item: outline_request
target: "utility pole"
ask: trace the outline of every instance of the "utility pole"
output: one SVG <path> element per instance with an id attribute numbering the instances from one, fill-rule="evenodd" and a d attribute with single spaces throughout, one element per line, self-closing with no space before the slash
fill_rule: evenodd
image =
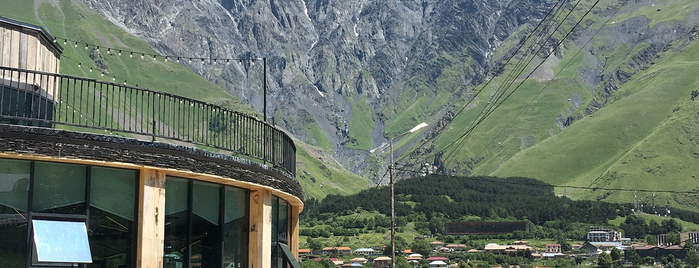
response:
<path id="1" fill-rule="evenodd" d="M 390 146 L 390 156 L 389 173 L 390 195 L 391 225 L 390 223 L 391 253 L 391 264 L 390 268 L 395 268 L 395 259 L 396 261 L 395 252 L 396 252 L 395 245 L 395 203 L 394 180 L 394 171 L 395 167 L 394 156 L 394 151 L 393 146 L 394 140 L 407 134 L 415 132 L 429 125 L 423 122 L 419 124 L 410 130 L 406 132 L 400 134 L 390 139 L 389 148 Z"/>

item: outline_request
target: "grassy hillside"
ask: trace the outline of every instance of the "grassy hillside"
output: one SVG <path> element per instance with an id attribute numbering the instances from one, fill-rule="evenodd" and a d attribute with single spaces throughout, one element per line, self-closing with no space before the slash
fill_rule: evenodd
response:
<path id="1" fill-rule="evenodd" d="M 699 170 L 694 153 L 699 152 L 696 128 L 699 123 L 696 112 L 699 105 L 690 99 L 691 92 L 699 87 L 699 82 L 693 74 L 699 73 L 699 61 L 693 60 L 699 56 L 699 44 L 694 43 L 682 51 L 670 53 L 650 68 L 639 73 L 616 93 L 617 100 L 598 112 L 577 122 L 563 132 L 542 142 L 534 147 L 516 154 L 492 174 L 497 175 L 516 175 L 536 177 L 556 185 L 601 186 L 616 188 L 656 189 L 680 191 L 699 189 L 699 180 L 695 177 Z M 661 194 L 657 199 L 680 207 L 697 209 L 696 202 L 677 194 Z M 609 201 L 631 201 L 634 192 L 615 192 L 609 197 Z M 602 193 L 590 190 L 569 193 L 578 198 L 593 198 Z"/>
<path id="2" fill-rule="evenodd" d="M 648 31 L 685 23 L 698 9 L 693 0 L 672 0 L 651 4 L 630 2 L 606 26 L 607 31 L 602 31 L 586 48 L 587 52 L 574 55 L 591 34 L 605 22 L 619 1 L 604 1 L 585 19 L 588 35 L 579 35 L 578 42 L 568 43 L 548 61 L 462 143 L 453 144 L 471 125 L 513 68 L 513 64 L 507 67 L 504 73 L 496 77 L 465 112 L 455 118 L 433 144 L 434 152 L 444 152 L 442 159 L 448 170 L 456 169 L 462 174 L 469 172 L 480 175 L 520 176 L 536 178 L 555 185 L 567 185 L 592 188 L 597 187 L 678 191 L 697 191 L 693 193 L 656 193 L 655 203 L 694 210 L 699 210 L 699 161 L 699 114 L 699 99 L 691 100 L 691 92 L 699 90 L 699 80 L 695 77 L 699 72 L 699 43 L 681 36 L 676 37 L 678 41 L 663 43 L 666 47 L 645 66 L 638 62 L 651 56 L 647 50 L 654 46 L 642 40 L 626 43 L 629 37 L 615 28 L 627 23 Z M 621 202 L 634 202 L 633 191 L 603 191 L 557 188 L 555 193 L 578 199 L 594 199 L 606 196 L 606 201 Z M 598 72 L 607 77 L 632 75 L 622 86 L 615 89 L 598 110 L 590 105 L 606 91 L 607 83 L 590 84 L 596 78 L 585 73 Z M 504 41 L 502 49 L 507 50 L 513 46 L 513 39 L 522 39 L 522 33 Z M 650 202 L 650 193 L 637 193 L 637 199 Z M 497 49 L 495 54 L 499 59 L 505 52 Z M 529 70 L 542 60 L 538 59 L 529 65 Z M 513 86 L 518 85 L 527 73 L 526 71 Z M 644 34 L 633 29 L 631 34 Z M 582 15 L 577 12 L 572 16 L 578 18 Z M 454 106 L 459 110 L 463 103 Z M 573 26 L 566 24 L 567 30 Z"/>
<path id="3" fill-rule="evenodd" d="M 132 57 L 126 53 L 118 56 L 118 49 L 157 54 L 146 42 L 124 31 L 96 13 L 76 1 L 22 1 L 0 0 L 0 16 L 6 17 L 42 26 L 56 37 L 61 38 L 59 44 L 65 49 L 61 59 L 61 73 L 123 83 L 171 93 L 220 105 L 236 110 L 259 116 L 251 107 L 228 94 L 221 88 L 198 75 L 185 66 L 172 61 L 165 62 L 162 58 L 155 59 L 148 57 L 142 58 L 138 53 Z M 296 141 L 298 148 L 298 177 L 308 197 L 321 198 L 330 193 L 337 194 L 345 194 L 357 192 L 369 184 L 369 180 L 351 174 L 338 165 L 325 164 L 317 158 L 311 156 L 313 148 L 304 146 L 300 141 Z M 107 65 L 102 71 L 90 56 L 93 47 L 86 49 L 83 43 L 95 44 L 103 47 L 99 54 Z M 325 148 L 330 148 L 328 139 L 318 136 L 319 145 Z M 116 48 L 109 54 L 104 47 Z M 62 38 L 72 40 L 63 45 Z M 77 47 L 72 41 L 82 42 Z M 316 178 L 316 183 L 309 179 Z"/>
<path id="4" fill-rule="evenodd" d="M 305 193 L 307 198 L 321 199 L 330 194 L 341 195 L 353 194 L 369 187 L 371 183 L 368 179 L 354 174 L 344 169 L 336 162 L 329 157 L 327 153 L 318 148 L 296 141 L 298 146 L 297 155 L 297 176 Z"/>

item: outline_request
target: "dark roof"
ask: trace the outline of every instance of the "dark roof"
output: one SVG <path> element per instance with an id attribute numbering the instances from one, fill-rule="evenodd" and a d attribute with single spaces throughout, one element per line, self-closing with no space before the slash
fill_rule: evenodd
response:
<path id="1" fill-rule="evenodd" d="M 51 35 L 42 27 L 27 23 L 0 16 L 0 25 L 9 25 L 21 28 L 25 30 L 33 31 L 38 33 L 42 37 L 59 53 L 63 53 L 63 48 L 54 41 L 54 37 Z"/>

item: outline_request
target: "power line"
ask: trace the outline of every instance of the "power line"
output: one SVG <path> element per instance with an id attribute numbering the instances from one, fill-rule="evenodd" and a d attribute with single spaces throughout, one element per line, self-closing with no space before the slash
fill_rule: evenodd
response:
<path id="1" fill-rule="evenodd" d="M 521 50 L 521 49 L 526 43 L 543 24 L 548 16 L 557 8 L 558 4 L 562 3 L 563 0 L 559 0 L 547 13 L 543 19 L 539 22 L 531 33 L 525 37 L 525 40 L 518 45 L 517 51 Z M 456 117 L 462 113 L 477 97 L 493 80 L 493 79 L 487 81 L 485 85 L 475 94 L 473 98 L 472 98 L 456 113 L 454 117 Z M 503 65 L 498 71 L 498 72 L 503 69 L 508 65 L 511 60 L 515 57 L 517 53 L 515 52 L 509 57 Z"/>
<path id="2" fill-rule="evenodd" d="M 552 50 L 545 58 L 541 63 L 540 63 L 523 79 L 521 81 L 514 90 L 511 91 L 501 102 L 496 104 L 496 106 L 487 113 L 480 119 L 476 123 L 469 131 L 462 136 L 465 140 L 472 134 L 479 125 L 508 99 L 525 83 L 537 69 L 543 65 L 546 61 L 563 43 L 570 35 L 596 6 L 601 0 L 597 0 L 587 11 L 576 23 L 571 29 L 558 43 Z M 446 162 L 446 160 L 443 161 Z"/>
<path id="3" fill-rule="evenodd" d="M 511 81 L 507 81 L 502 84 L 507 86 L 498 97 L 494 100 L 492 105 L 484 107 L 480 114 L 463 135 L 442 150 L 444 151 L 454 144 L 456 144 L 444 158 L 442 162 L 446 162 L 472 134 L 478 126 L 483 121 L 496 109 L 500 106 L 497 102 L 501 99 L 504 93 L 512 86 L 519 76 L 523 73 L 525 69 L 536 57 L 543 49 L 546 41 L 550 40 L 566 20 L 575 10 L 582 1 L 578 1 L 563 19 L 559 23 L 556 27 L 541 44 L 537 50 L 537 52 L 532 54 L 533 56 L 528 60 L 526 65 L 518 71 L 514 69 L 510 74 L 517 72 L 517 74 Z M 534 68 L 526 78 L 522 80 L 522 83 L 509 93 L 505 98 L 505 100 L 515 92 L 523 82 L 530 77 L 545 61 L 549 57 L 553 54 L 558 47 L 575 28 L 574 26 L 568 33 L 540 64 Z M 593 6 L 588 12 L 592 10 Z M 487 111 L 483 113 L 486 109 Z"/>
<path id="4" fill-rule="evenodd" d="M 521 65 L 533 50 L 533 49 L 547 32 L 550 27 L 563 12 L 563 1 L 558 1 L 549 11 L 545 17 L 539 22 L 535 28 L 518 47 L 516 51 L 521 51 L 529 39 L 536 35 L 535 40 L 524 50 L 521 58 L 515 65 L 514 69 L 509 73 L 505 80 L 497 89 L 495 94 L 496 98 L 496 102 L 505 91 L 503 91 L 504 85 L 508 84 L 508 80 L 512 79 L 511 85 L 517 77 L 522 73 L 528 64 L 523 66 Z M 492 79 L 487 81 L 485 85 L 476 93 L 459 112 L 454 115 L 455 118 L 468 107 L 489 84 L 496 79 Z M 499 70 L 503 70 L 518 53 L 514 52 L 505 62 Z M 458 142 L 462 142 L 460 138 L 446 145 L 442 150 L 443 152 Z M 481 110 L 479 118 L 489 106 L 487 105 Z M 472 128 L 475 121 L 474 120 L 468 129 Z M 542 41 L 539 50 L 543 47 L 544 43 Z M 542 30 L 537 33 L 537 30 L 542 26 Z M 424 145 L 428 141 L 424 141 L 420 146 Z M 554 32 L 560 27 L 560 23 Z M 519 72 L 516 76 L 513 74 Z M 548 38 L 543 40 L 544 41 L 548 40 Z M 558 4 L 562 4 L 559 7 Z M 495 72 L 499 73 L 500 71 Z"/>
<path id="5" fill-rule="evenodd" d="M 540 20 L 532 31 L 525 38 L 519 45 L 513 54 L 507 58 L 505 62 L 495 73 L 500 73 L 510 62 L 518 54 L 517 51 L 520 51 L 530 39 L 534 36 L 543 36 L 543 30 L 540 31 L 541 34 L 537 34 L 537 31 L 546 23 L 550 22 L 555 20 L 556 15 L 559 11 L 563 10 L 563 0 L 558 0 L 555 5 L 550 8 L 542 20 Z M 479 89 L 473 97 L 469 99 L 466 103 L 453 117 L 454 118 L 458 117 L 461 113 L 465 111 L 468 106 L 482 93 L 484 89 L 488 88 L 489 84 L 494 81 L 494 79 L 490 79 Z M 429 142 L 429 140 L 426 140 L 417 145 L 418 148 L 423 146 Z M 525 52 L 530 51 L 532 47 L 537 43 L 535 42 L 529 46 Z M 443 127 L 445 128 L 453 122 L 449 122 Z M 446 145 L 445 149 L 450 146 L 451 145 Z M 552 18 L 547 22 L 547 18 Z M 431 154 L 433 156 L 437 154 Z M 520 63 L 522 60 L 520 58 Z"/>
<path id="6" fill-rule="evenodd" d="M 531 99 L 527 105 L 524 106 L 516 116 L 512 118 L 510 122 L 476 155 L 479 155 L 485 150 L 506 130 L 533 102 L 540 94 L 544 92 L 548 87 L 568 66 L 582 51 L 594 38 L 615 16 L 628 1 L 629 0 L 625 0 L 623 4 L 621 2 L 617 9 L 614 12 L 605 22 L 587 41 L 583 46 L 581 46 L 571 59 L 565 64 L 563 68 L 557 72 L 553 78 L 547 82 L 545 86 Z"/>

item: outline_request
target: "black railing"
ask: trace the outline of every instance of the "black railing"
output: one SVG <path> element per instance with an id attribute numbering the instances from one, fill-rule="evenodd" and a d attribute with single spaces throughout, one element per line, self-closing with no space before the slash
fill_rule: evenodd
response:
<path id="1" fill-rule="evenodd" d="M 263 162 L 268 164 L 294 178 L 295 172 L 296 148 L 291 138 L 281 130 L 251 116 L 215 105 L 167 93 L 119 84 L 71 76 L 5 67 L 0 67 L 0 123 L 50 127 L 60 125 L 69 130 L 115 133 L 131 135 L 136 138 L 156 140 L 156 138 L 168 140 L 173 143 L 182 142 L 194 144 L 211 151 L 222 150 L 224 154 L 229 154 Z"/>

